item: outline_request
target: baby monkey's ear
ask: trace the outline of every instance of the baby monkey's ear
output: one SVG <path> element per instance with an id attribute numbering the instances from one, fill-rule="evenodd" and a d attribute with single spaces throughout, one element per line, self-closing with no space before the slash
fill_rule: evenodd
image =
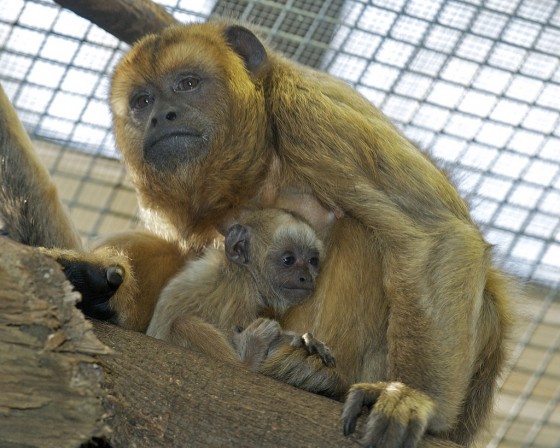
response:
<path id="1" fill-rule="evenodd" d="M 258 38 L 248 29 L 238 25 L 233 25 L 226 28 L 224 33 L 226 40 L 232 48 L 244 61 L 247 69 L 251 75 L 255 76 L 266 66 L 268 59 L 266 51 L 263 45 Z"/>
<path id="2" fill-rule="evenodd" d="M 243 265 L 247 264 L 249 261 L 249 252 L 250 232 L 247 226 L 236 224 L 230 227 L 225 238 L 225 250 L 227 258 L 231 261 L 238 264 Z"/>

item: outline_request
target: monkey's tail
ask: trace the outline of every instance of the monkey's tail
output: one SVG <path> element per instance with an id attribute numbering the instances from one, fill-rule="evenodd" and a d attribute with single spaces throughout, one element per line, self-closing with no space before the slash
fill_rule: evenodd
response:
<path id="1" fill-rule="evenodd" d="M 511 310 L 509 296 L 517 293 L 515 283 L 504 274 L 495 269 L 491 269 L 488 273 L 484 294 L 483 308 L 481 318 L 481 335 L 487 342 L 479 354 L 477 368 L 471 380 L 464 403 L 463 409 L 458 418 L 458 423 L 450 438 L 461 445 L 469 446 L 484 427 L 492 411 L 498 380 L 506 363 L 507 357 L 507 343 L 515 317 Z"/>
<path id="2" fill-rule="evenodd" d="M 80 237 L 69 217 L 47 170 L 37 158 L 30 139 L 18 118 L 16 112 L 0 85 L 0 225 L 3 234 L 7 234 L 12 239 L 27 245 L 80 250 L 82 246 Z"/>

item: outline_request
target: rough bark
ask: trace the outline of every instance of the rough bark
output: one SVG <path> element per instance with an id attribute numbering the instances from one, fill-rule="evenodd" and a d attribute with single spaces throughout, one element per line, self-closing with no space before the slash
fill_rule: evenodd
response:
<path id="1" fill-rule="evenodd" d="M 100 362 L 106 372 L 104 387 L 108 392 L 107 410 L 113 417 L 108 421 L 113 431 L 111 442 L 116 447 L 194 447 L 225 446 L 248 447 L 336 447 L 359 446 L 356 437 L 344 438 L 340 417 L 341 403 L 302 391 L 260 375 L 246 372 L 203 355 L 170 345 L 141 334 L 135 333 L 97 321 L 94 328 L 99 339 L 115 350 L 119 356 L 103 356 Z"/>
<path id="2" fill-rule="evenodd" d="M 90 21 L 119 39 L 131 45 L 140 38 L 149 33 L 157 33 L 167 26 L 179 23 L 164 8 L 149 0 L 53 0 L 59 5 L 72 11 L 78 15 Z"/>
<path id="3" fill-rule="evenodd" d="M 95 436 L 100 437 L 108 434 L 108 426 L 103 422 L 104 410 L 102 404 L 103 392 L 100 385 L 102 370 L 96 363 L 94 355 L 109 353 L 109 349 L 98 341 L 93 333 L 92 328 L 75 306 L 79 296 L 73 292 L 57 264 L 31 249 L 0 236 L 0 446 L 21 447 L 67 447 L 77 446 Z"/>

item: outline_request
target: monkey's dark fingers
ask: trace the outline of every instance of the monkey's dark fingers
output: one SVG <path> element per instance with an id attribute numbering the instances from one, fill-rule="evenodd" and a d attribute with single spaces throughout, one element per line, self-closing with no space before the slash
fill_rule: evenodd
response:
<path id="1" fill-rule="evenodd" d="M 354 384 L 350 389 L 344 405 L 342 413 L 343 425 L 343 432 L 345 436 L 352 434 L 355 430 L 358 417 L 361 415 L 363 406 L 371 406 L 374 402 L 376 398 L 368 391 L 367 387 L 370 384 Z"/>
<path id="2" fill-rule="evenodd" d="M 317 356 L 310 356 L 303 347 L 295 347 L 290 344 L 282 344 L 268 356 L 258 368 L 258 372 L 299 388 L 311 392 L 339 400 L 346 396 L 349 389 L 347 380 L 335 369 L 325 367 L 321 359 Z"/>
<path id="3" fill-rule="evenodd" d="M 82 295 L 82 301 L 76 306 L 83 311 L 86 316 L 103 320 L 111 320 L 116 316 L 110 306 L 109 301 L 123 282 L 124 274 L 124 270 L 121 266 L 115 265 L 106 267 L 83 261 L 69 260 L 62 258 L 56 260 L 62 265 L 64 274 L 77 291 Z"/>
<path id="4" fill-rule="evenodd" d="M 390 382 L 390 383 L 356 384 L 351 387 L 342 412 L 344 434 L 348 435 L 355 431 L 357 418 L 361 414 L 363 405 L 372 408 L 365 427 L 365 431 L 362 441 L 363 445 L 370 447 L 382 447 L 395 448 L 403 446 L 416 447 L 425 432 L 428 422 L 434 410 L 434 404 L 428 396 L 399 382 Z"/>
<path id="5" fill-rule="evenodd" d="M 310 333 L 305 333 L 301 338 L 305 347 L 310 355 L 317 354 L 321 359 L 326 367 L 336 367 L 335 359 L 329 347 L 325 344 L 317 339 Z"/>
<path id="6" fill-rule="evenodd" d="M 318 352 L 317 347 L 317 342 L 318 342 L 315 338 L 311 333 L 306 333 L 302 335 L 302 337 L 303 343 L 307 350 L 310 355 L 315 354 Z"/>
<path id="7" fill-rule="evenodd" d="M 113 265 L 108 268 L 106 275 L 107 281 L 112 287 L 118 288 L 122 284 L 124 277 L 124 270 L 121 266 Z"/>

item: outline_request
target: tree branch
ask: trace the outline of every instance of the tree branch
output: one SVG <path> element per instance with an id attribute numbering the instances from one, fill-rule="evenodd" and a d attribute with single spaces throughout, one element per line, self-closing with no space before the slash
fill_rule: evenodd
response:
<path id="1" fill-rule="evenodd" d="M 342 434 L 341 403 L 297 389 L 264 376 L 247 372 L 206 356 L 183 349 L 146 336 L 100 322 L 94 322 L 95 331 L 100 340 L 110 346 L 118 355 L 100 357 L 100 363 L 106 372 L 104 388 L 108 393 L 107 410 L 114 416 L 108 421 L 113 431 L 111 439 L 115 446 L 190 447 L 226 446 L 247 447 L 263 446 L 334 447 L 359 446 L 356 437 L 345 438 Z"/>
<path id="2" fill-rule="evenodd" d="M 179 23 L 174 17 L 163 8 L 150 0 L 53 0 L 59 5 L 72 11 L 78 15 L 90 21 L 119 39 L 131 45 L 146 34 L 157 33 L 168 26 Z"/>

